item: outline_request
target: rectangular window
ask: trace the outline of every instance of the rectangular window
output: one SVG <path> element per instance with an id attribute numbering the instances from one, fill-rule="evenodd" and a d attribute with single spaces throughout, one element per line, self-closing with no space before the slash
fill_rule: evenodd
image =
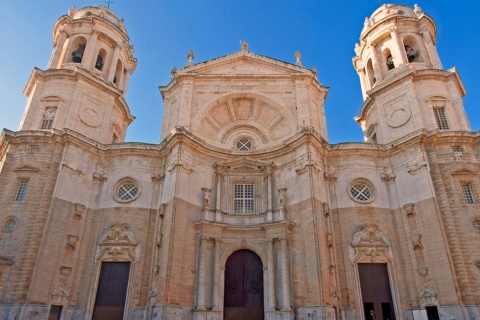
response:
<path id="1" fill-rule="evenodd" d="M 53 124 L 54 119 L 56 114 L 57 108 L 55 107 L 47 107 L 42 117 L 41 128 L 42 129 L 51 129 Z"/>
<path id="2" fill-rule="evenodd" d="M 53 120 L 54 119 L 43 119 L 42 122 L 41 129 L 50 129 L 52 128 Z"/>
<path id="3" fill-rule="evenodd" d="M 234 186 L 234 213 L 245 214 L 254 214 L 254 184 L 238 184 Z"/>
<path id="4" fill-rule="evenodd" d="M 463 147 L 459 145 L 454 145 L 456 146 L 452 146 L 452 152 L 463 152 Z"/>
<path id="5" fill-rule="evenodd" d="M 21 180 L 19 185 L 15 200 L 18 201 L 23 201 L 25 197 L 28 186 L 29 180 Z"/>
<path id="6" fill-rule="evenodd" d="M 449 128 L 445 113 L 445 108 L 435 108 L 433 109 L 435 117 L 439 130 L 448 130 Z"/>
<path id="7" fill-rule="evenodd" d="M 474 190 L 473 185 L 470 183 L 465 183 L 467 184 L 462 184 L 462 188 L 465 199 L 467 204 L 471 204 L 475 203 Z"/>

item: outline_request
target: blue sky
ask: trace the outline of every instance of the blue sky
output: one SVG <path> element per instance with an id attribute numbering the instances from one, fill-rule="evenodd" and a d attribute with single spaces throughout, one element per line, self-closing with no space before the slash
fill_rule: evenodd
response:
<path id="1" fill-rule="evenodd" d="M 358 78 L 351 61 L 365 17 L 370 15 L 380 5 L 378 0 L 313 1 L 219 0 L 154 0 L 148 1 L 116 0 L 111 5 L 111 9 L 124 20 L 138 60 L 138 66 L 131 78 L 127 101 L 132 113 L 137 118 L 129 127 L 126 140 L 153 143 L 159 143 L 163 103 L 157 87 L 167 83 L 171 76 L 170 72 L 173 67 L 182 68 L 187 61 L 186 55 L 189 50 L 194 50 L 196 63 L 232 53 L 240 50 L 239 41 L 243 40 L 249 43 L 249 51 L 277 59 L 293 63 L 295 50 L 301 51 L 303 65 L 308 68 L 317 67 L 320 83 L 331 88 L 325 104 L 330 143 L 364 141 L 360 128 L 352 118 L 357 115 L 363 101 Z M 52 29 L 55 21 L 73 5 L 81 7 L 106 3 L 86 0 L 72 1 L 59 0 L 25 1 L 3 0 L 0 5 L 0 38 L 2 42 L 0 53 L 0 127 L 17 131 L 26 103 L 23 90 L 34 67 L 45 69 L 52 51 Z M 464 104 L 473 131 L 480 131 L 480 116 L 478 109 L 480 98 L 480 58 L 480 1 L 453 1 L 430 0 L 417 4 L 438 23 L 437 48 L 445 70 L 456 66 L 467 90 Z M 402 1 L 404 5 L 412 7 L 416 1 Z"/>

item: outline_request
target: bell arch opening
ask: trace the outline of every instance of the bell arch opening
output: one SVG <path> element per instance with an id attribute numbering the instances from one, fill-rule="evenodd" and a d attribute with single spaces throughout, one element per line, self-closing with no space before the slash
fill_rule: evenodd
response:
<path id="1" fill-rule="evenodd" d="M 225 265 L 224 298 L 224 320 L 264 320 L 264 293 L 263 264 L 261 258 L 251 250 L 243 249 L 234 252 L 228 258 Z"/>

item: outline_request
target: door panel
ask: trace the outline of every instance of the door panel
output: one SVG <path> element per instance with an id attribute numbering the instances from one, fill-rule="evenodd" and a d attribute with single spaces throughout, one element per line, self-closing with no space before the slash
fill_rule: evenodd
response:
<path id="1" fill-rule="evenodd" d="M 130 262 L 104 262 L 102 264 L 94 310 L 92 320 L 122 320 L 124 312 L 130 269 Z"/>
<path id="2" fill-rule="evenodd" d="M 380 263 L 358 263 L 358 270 L 362 296 L 362 300 L 364 308 L 364 316 L 366 320 L 395 320 L 395 316 L 388 273 L 387 265 Z"/>
<path id="3" fill-rule="evenodd" d="M 240 250 L 232 254 L 227 260 L 225 270 L 224 308 L 224 319 L 229 320 L 264 320 L 264 315 L 263 302 L 264 298 L 263 291 L 263 267 L 260 258 L 253 252 L 249 250 Z"/>

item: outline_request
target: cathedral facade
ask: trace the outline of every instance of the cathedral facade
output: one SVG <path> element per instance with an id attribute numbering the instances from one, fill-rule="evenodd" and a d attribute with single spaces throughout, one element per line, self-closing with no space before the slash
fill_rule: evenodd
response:
<path id="1" fill-rule="evenodd" d="M 247 43 L 241 43 L 241 51 L 194 65 L 192 51 L 184 68 L 172 70 L 171 82 L 159 88 L 165 104 L 160 144 L 124 143 L 127 127 L 134 119 L 125 100 L 129 79 L 137 64 L 125 25 L 108 7 L 96 6 L 69 10 L 54 26 L 54 49 L 46 70 L 34 69 L 26 86 L 27 106 L 18 132 L 4 129 L 0 142 L 0 203 L 0 315 L 2 319 L 136 319 L 177 320 L 264 319 L 393 320 L 480 319 L 480 225 L 479 134 L 471 131 L 462 101 L 465 90 L 456 69 L 444 70 L 435 46 L 436 24 L 419 6 L 383 5 L 366 19 L 352 63 L 358 73 L 364 101 L 355 119 L 364 131 L 365 143 L 329 144 L 324 106 L 328 91 L 317 79 L 317 72 L 303 67 L 298 53 L 295 65 L 249 52 Z"/>

